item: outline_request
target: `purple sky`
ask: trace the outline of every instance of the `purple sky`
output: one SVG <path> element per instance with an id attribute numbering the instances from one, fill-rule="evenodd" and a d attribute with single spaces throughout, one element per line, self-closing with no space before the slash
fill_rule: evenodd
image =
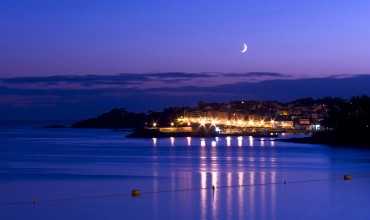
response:
<path id="1" fill-rule="evenodd" d="M 341 0 L 324 1 L 268 0 L 205 1 L 193 0 L 180 1 L 168 0 L 62 0 L 1 0 L 0 9 L 0 120 L 75 119 L 90 117 L 116 107 L 124 107 L 133 111 L 144 111 L 172 105 L 192 105 L 200 101 L 227 101 L 239 99 L 272 99 L 284 101 L 309 96 L 315 97 L 332 96 L 348 97 L 354 95 L 370 94 L 370 0 L 345 1 Z M 244 54 L 240 53 L 243 42 L 248 43 L 248 51 Z"/>
<path id="2" fill-rule="evenodd" d="M 39 0 L 2 0 L 0 7 L 0 76 L 5 77 L 70 74 L 98 74 L 168 72 L 172 71 L 189 72 L 279 72 L 296 76 L 321 76 L 335 74 L 370 74 L 370 27 L 370 2 L 366 0 L 348 1 L 341 0 L 329 1 L 314 0 L 310 1 L 283 0 L 279 1 L 222 1 L 218 0 L 206 1 L 191 0 L 181 1 L 136 0 L 132 1 L 106 0 L 67 0 L 61 1 Z M 244 40 L 249 46 L 248 52 L 242 55 L 239 51 Z"/>

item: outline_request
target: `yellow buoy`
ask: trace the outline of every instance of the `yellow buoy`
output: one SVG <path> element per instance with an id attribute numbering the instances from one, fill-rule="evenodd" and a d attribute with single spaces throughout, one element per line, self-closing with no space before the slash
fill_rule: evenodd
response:
<path id="1" fill-rule="evenodd" d="M 139 189 L 133 189 L 131 192 L 131 196 L 133 197 L 137 197 L 140 196 L 141 193 Z"/>
<path id="2" fill-rule="evenodd" d="M 344 175 L 343 178 L 345 180 L 352 180 L 352 176 L 350 175 Z"/>

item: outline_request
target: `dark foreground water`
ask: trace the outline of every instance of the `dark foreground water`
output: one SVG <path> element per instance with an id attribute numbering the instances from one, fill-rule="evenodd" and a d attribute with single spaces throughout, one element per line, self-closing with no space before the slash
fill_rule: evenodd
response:
<path id="1" fill-rule="evenodd" d="M 82 219 L 214 219 L 370 219 L 370 151 L 354 149 L 334 149 L 321 145 L 284 143 L 269 139 L 250 138 L 214 139 L 185 138 L 143 139 L 127 139 L 122 132 L 103 130 L 41 129 L 13 129 L 0 129 L 0 220 L 15 219 L 60 220 Z M 143 192 L 140 197 L 132 198 L 130 194 L 132 188 L 138 188 Z M 352 174 L 353 181 L 343 181 L 342 174 Z"/>

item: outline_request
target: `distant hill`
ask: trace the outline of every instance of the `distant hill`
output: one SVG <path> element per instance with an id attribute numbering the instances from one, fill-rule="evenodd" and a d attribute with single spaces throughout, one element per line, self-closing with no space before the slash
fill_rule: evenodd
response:
<path id="1" fill-rule="evenodd" d="M 146 114 L 142 113 L 134 113 L 126 111 L 125 109 L 115 108 L 110 111 L 99 116 L 95 118 L 92 118 L 76 122 L 76 123 L 72 124 L 72 128 L 136 128 L 143 127 L 146 119 Z"/>

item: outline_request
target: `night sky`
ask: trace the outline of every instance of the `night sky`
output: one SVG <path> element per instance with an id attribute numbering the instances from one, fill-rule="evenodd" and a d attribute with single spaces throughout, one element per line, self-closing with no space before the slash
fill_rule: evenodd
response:
<path id="1" fill-rule="evenodd" d="M 179 1 L 137 0 L 133 1 L 111 0 L 67 0 L 63 1 L 49 0 L 2 0 L 0 8 L 1 35 L 0 74 L 4 76 L 66 74 L 104 74 L 134 72 L 167 72 L 171 71 L 194 72 L 242 72 L 259 71 L 282 72 L 292 74 L 323 74 L 368 73 L 370 56 L 370 30 L 369 26 L 370 14 L 370 2 L 366 0 L 348 1 L 341 0 L 329 1 L 275 1 L 222 1 L 218 0 L 206 1 Z M 244 40 L 249 45 L 249 51 L 244 56 L 238 52 Z"/>
<path id="2" fill-rule="evenodd" d="M 291 0 L 279 1 L 194 1 L 161 1 L 141 0 L 129 1 L 107 0 L 66 0 L 62 1 L 44 0 L 2 0 L 0 6 L 0 107 L 1 119 L 16 118 L 44 118 L 47 111 L 49 117 L 74 118 L 85 113 L 91 115 L 115 106 L 121 106 L 135 110 L 157 108 L 178 103 L 178 96 L 182 97 L 185 104 L 193 104 L 201 99 L 226 100 L 233 98 L 258 98 L 287 100 L 301 96 L 350 95 L 367 94 L 366 85 L 363 90 L 354 84 L 332 88 L 330 92 L 321 88 L 296 88 L 300 91 L 280 94 L 282 81 L 296 85 L 303 80 L 325 78 L 319 84 L 329 80 L 340 81 L 344 77 L 370 74 L 370 12 L 370 2 L 366 0 L 348 1 L 295 1 Z M 245 91 L 245 84 L 256 86 L 272 81 L 274 92 L 264 94 L 263 90 Z M 243 90 L 226 91 L 219 88 L 226 84 L 236 84 Z M 244 54 L 240 53 L 243 42 L 248 44 L 248 51 Z M 80 106 L 73 111 L 69 110 L 70 105 Z M 188 87 L 197 87 L 191 94 Z M 210 96 L 209 86 L 214 89 Z M 359 83 L 354 79 L 347 82 Z"/>

